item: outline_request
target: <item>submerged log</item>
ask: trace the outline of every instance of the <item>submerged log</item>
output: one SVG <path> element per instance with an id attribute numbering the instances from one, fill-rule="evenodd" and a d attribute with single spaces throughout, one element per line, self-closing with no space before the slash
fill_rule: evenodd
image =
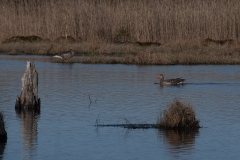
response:
<path id="1" fill-rule="evenodd" d="M 38 98 L 38 74 L 36 71 L 34 63 L 28 61 L 26 66 L 25 71 L 22 77 L 22 90 L 20 96 L 21 97 L 17 97 L 15 105 L 15 109 L 35 109 L 39 110 L 40 108 L 40 98 Z"/>
<path id="2" fill-rule="evenodd" d="M 185 127 L 167 127 L 161 126 L 158 124 L 97 124 L 93 126 L 100 127 L 120 127 L 130 129 L 151 129 L 168 130 L 185 131 L 199 131 L 197 130 L 202 127 L 198 126 L 200 127 L 187 127 L 189 128 Z"/>
<path id="3" fill-rule="evenodd" d="M 99 127 L 120 127 L 130 129 L 147 129 L 154 128 L 158 128 L 158 125 L 156 124 L 98 124 L 94 126 Z"/>

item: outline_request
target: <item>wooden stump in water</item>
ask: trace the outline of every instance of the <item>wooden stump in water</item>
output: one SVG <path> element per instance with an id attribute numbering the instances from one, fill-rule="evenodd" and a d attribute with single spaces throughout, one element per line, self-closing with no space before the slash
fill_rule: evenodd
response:
<path id="1" fill-rule="evenodd" d="M 6 143 L 7 139 L 7 133 L 5 129 L 5 125 L 3 117 L 3 115 L 0 111 L 0 143 Z"/>
<path id="2" fill-rule="evenodd" d="M 20 109 L 18 110 L 25 109 L 35 109 L 39 110 L 40 108 L 40 98 L 38 98 L 38 74 L 36 71 L 34 63 L 27 61 L 27 63 L 24 74 L 23 75 L 21 81 L 22 79 L 22 90 L 20 96 L 21 97 L 17 97 L 15 107 L 15 109 Z"/>

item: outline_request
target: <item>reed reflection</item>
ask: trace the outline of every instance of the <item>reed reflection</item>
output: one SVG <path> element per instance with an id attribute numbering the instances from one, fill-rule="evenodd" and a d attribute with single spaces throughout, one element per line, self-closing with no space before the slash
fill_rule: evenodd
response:
<path id="1" fill-rule="evenodd" d="M 35 150 L 37 142 L 38 129 L 37 128 L 38 118 L 40 114 L 40 110 L 28 109 L 30 110 L 20 110 L 16 109 L 16 113 L 19 117 L 22 123 L 21 127 L 21 131 L 23 139 L 24 147 L 27 155 L 31 156 L 33 151 Z"/>
<path id="2" fill-rule="evenodd" d="M 158 131 L 158 135 L 161 136 L 163 135 L 163 140 L 169 144 L 171 146 L 170 149 L 175 150 L 177 150 L 185 148 L 185 149 L 188 148 L 188 150 L 192 148 L 194 146 L 195 142 L 195 138 L 198 134 L 198 129 L 194 130 L 190 130 L 188 131 L 182 130 L 160 130 Z"/>

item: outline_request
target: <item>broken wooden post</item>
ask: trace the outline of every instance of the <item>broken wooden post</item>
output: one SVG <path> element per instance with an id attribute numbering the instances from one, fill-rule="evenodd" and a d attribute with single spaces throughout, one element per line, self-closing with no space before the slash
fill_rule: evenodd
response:
<path id="1" fill-rule="evenodd" d="M 34 63 L 27 61 L 27 63 L 24 74 L 23 75 L 21 81 L 22 79 L 22 90 L 20 96 L 21 97 L 17 97 L 15 107 L 15 109 L 35 109 L 39 110 L 40 108 L 40 98 L 38 98 L 38 74 L 36 71 Z"/>
<path id="2" fill-rule="evenodd" d="M 5 124 L 2 112 L 0 112 L 0 143 L 6 143 L 7 141 L 7 133 L 5 129 Z"/>

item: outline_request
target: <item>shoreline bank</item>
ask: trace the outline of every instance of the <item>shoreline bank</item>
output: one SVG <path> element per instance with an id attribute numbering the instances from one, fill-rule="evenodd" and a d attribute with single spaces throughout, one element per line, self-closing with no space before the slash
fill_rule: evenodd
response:
<path id="1" fill-rule="evenodd" d="M 72 47 L 75 52 L 76 56 L 66 62 L 60 59 L 53 59 L 52 61 L 56 63 L 84 63 L 95 64 L 99 63 L 106 64 L 125 64 L 148 65 L 240 65 L 240 44 L 223 45 L 213 44 L 204 45 L 200 42 L 176 42 L 168 43 L 160 45 L 154 45 L 142 46 L 131 43 L 120 43 L 92 42 L 70 43 L 59 43 L 14 43 L 0 44 L 0 55 L 30 55 L 53 56 L 60 52 L 67 50 Z"/>

